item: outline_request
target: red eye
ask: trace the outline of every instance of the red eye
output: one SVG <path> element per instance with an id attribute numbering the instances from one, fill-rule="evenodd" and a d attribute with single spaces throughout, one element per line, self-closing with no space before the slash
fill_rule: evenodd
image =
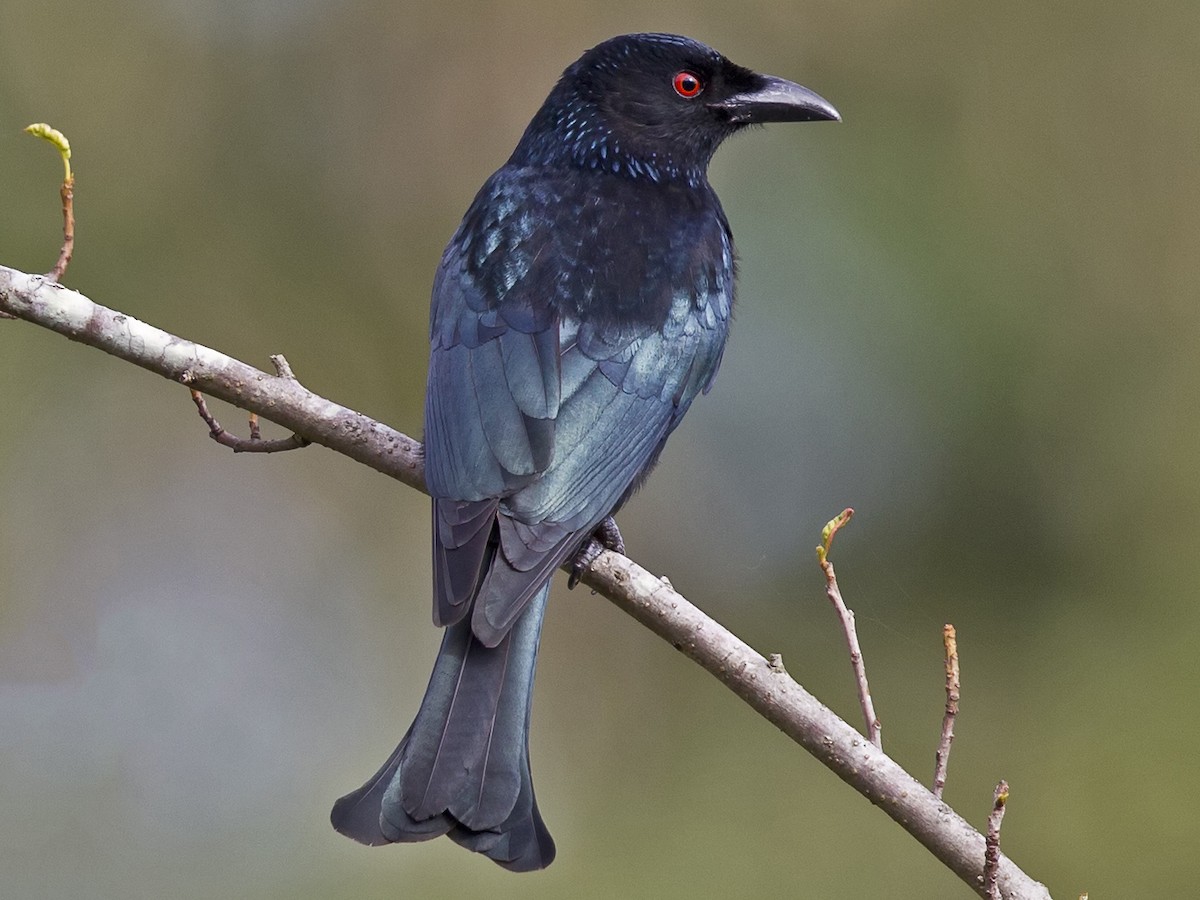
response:
<path id="1" fill-rule="evenodd" d="M 699 77 L 691 72 L 685 70 L 677 73 L 673 79 L 673 86 L 675 90 L 680 96 L 688 99 L 693 98 L 700 94 L 703 89 L 703 85 Z"/>

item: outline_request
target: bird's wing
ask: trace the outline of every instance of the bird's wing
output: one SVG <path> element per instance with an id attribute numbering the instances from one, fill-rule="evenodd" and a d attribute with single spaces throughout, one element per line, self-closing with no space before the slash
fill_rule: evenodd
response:
<path id="1" fill-rule="evenodd" d="M 699 392 L 707 389 L 720 362 L 732 300 L 732 250 L 722 216 L 671 257 L 673 261 L 634 281 L 637 303 L 624 296 L 612 300 L 634 314 L 604 316 L 602 304 L 591 314 L 575 318 L 567 298 L 589 287 L 570 283 L 581 249 L 568 243 L 571 230 L 504 219 L 505 204 L 492 196 L 486 206 L 494 220 L 478 242 L 451 241 L 435 283 L 426 418 L 426 476 L 434 501 L 435 620 L 443 624 L 459 620 L 474 603 L 473 630 L 486 645 L 500 640 L 532 596 L 599 521 L 622 502 L 652 466 L 666 438 Z M 480 265 L 480 255 L 495 254 L 501 265 Z M 589 284 L 622 284 L 617 278 Z"/>
<path id="2" fill-rule="evenodd" d="M 476 203 L 444 254 L 434 285 L 431 321 L 431 348 L 425 414 L 426 481 L 433 499 L 434 621 L 441 626 L 456 622 L 468 612 L 495 552 L 498 502 L 539 478 L 553 460 L 557 416 L 561 410 L 559 321 L 550 304 L 526 283 L 531 261 L 546 251 L 554 236 L 550 228 L 527 229 L 514 219 L 516 206 L 486 195 L 487 186 Z M 505 265 L 488 264 L 503 258 Z"/>
<path id="3" fill-rule="evenodd" d="M 552 463 L 542 476 L 499 502 L 499 548 L 479 589 L 473 615 L 475 633 L 484 641 L 488 635 L 503 635 L 519 615 L 527 598 L 604 518 L 624 501 L 653 465 L 666 440 L 696 395 L 708 384 L 720 358 L 720 350 L 728 320 L 707 319 L 704 326 L 694 314 L 689 334 L 671 334 L 658 330 L 614 344 L 604 339 L 613 336 L 584 325 L 562 353 L 562 399 L 556 423 L 556 451 Z"/>
<path id="4" fill-rule="evenodd" d="M 433 496 L 469 502 L 506 496 L 533 480 L 551 464 L 555 441 L 554 422 L 560 409 L 558 321 L 548 309 L 537 312 L 484 301 L 486 293 L 462 268 L 458 253 L 447 252 L 435 284 L 431 347 L 426 406 L 426 480 Z"/>

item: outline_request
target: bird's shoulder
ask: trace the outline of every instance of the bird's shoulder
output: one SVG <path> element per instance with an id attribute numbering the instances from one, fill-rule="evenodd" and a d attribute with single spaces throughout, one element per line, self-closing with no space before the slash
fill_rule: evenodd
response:
<path id="1" fill-rule="evenodd" d="M 662 326 L 673 317 L 672 305 L 714 306 L 713 315 L 726 318 L 733 288 L 733 239 L 720 202 L 708 184 L 665 183 L 580 169 L 505 166 L 482 186 L 444 252 L 434 291 L 434 341 L 439 341 L 438 319 L 459 319 L 465 314 L 479 318 L 483 330 L 467 339 L 487 340 L 496 327 L 511 327 L 530 334 L 563 319 L 606 324 Z M 455 336 L 442 329 L 441 338 L 453 340 Z"/>

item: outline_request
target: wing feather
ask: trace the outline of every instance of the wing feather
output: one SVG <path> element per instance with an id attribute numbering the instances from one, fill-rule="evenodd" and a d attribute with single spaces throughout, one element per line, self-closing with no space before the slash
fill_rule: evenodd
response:
<path id="1" fill-rule="evenodd" d="M 518 173 L 510 172 L 486 186 L 444 255 L 434 288 L 426 427 L 426 477 L 434 501 L 435 620 L 455 623 L 472 608 L 472 629 L 483 644 L 495 647 L 537 591 L 605 516 L 619 506 L 653 465 L 665 441 L 697 394 L 711 385 L 727 332 L 732 298 L 732 249 L 722 216 L 705 215 L 701 230 L 688 235 L 688 251 L 650 260 L 630 259 L 624 276 L 611 260 L 588 260 L 589 244 L 580 244 L 525 202 L 511 202 L 506 192 L 520 190 Z M 634 227 L 652 232 L 663 225 L 639 221 Z M 562 198 L 542 187 L 546 204 Z"/>

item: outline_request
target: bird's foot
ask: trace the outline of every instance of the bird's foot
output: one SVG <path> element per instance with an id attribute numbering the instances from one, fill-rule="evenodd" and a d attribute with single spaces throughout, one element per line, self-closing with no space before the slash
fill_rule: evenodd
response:
<path id="1" fill-rule="evenodd" d="M 604 550 L 610 550 L 624 555 L 625 545 L 615 520 L 611 515 L 604 518 L 578 550 L 572 563 L 567 588 L 573 589 Z"/>

